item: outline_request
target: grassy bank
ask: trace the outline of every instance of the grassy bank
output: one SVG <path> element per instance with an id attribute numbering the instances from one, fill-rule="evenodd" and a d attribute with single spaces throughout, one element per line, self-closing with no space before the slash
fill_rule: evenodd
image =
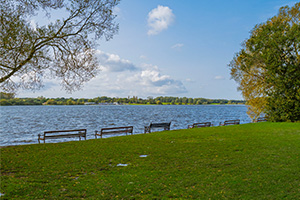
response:
<path id="1" fill-rule="evenodd" d="M 185 199 L 284 199 L 300 199 L 300 123 L 258 123 L 223 127 L 215 127 L 198 129 L 178 130 L 148 134 L 64 143 L 48 144 L 9 147 L 1 149 L 1 187 L 2 199 L 66 199 L 70 198 L 101 199 L 166 199 L 170 198 Z M 119 164 L 128 164 L 128 166 L 116 166 Z M 147 155 L 147 157 L 140 157 L 140 155 Z"/>

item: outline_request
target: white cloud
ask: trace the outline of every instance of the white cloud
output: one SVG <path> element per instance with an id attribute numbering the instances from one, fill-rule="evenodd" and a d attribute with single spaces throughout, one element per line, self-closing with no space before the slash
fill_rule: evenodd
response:
<path id="1" fill-rule="evenodd" d="M 110 71 L 106 71 L 100 72 L 99 76 L 98 76 L 87 84 L 85 88 L 92 91 L 98 91 L 99 95 L 114 96 L 126 96 L 130 95 L 146 97 L 150 95 L 154 96 L 159 95 L 174 95 L 183 93 L 188 92 L 182 83 L 182 82 L 171 77 L 170 76 L 161 74 L 157 66 L 149 65 L 143 65 L 135 71 L 127 71 L 117 72 L 111 73 Z"/>
<path id="2" fill-rule="evenodd" d="M 174 83 L 177 82 L 170 77 L 171 76 L 165 75 L 161 75 L 159 71 L 158 71 L 154 68 L 155 69 L 151 69 L 143 70 L 140 75 L 142 81 L 144 85 L 151 86 L 156 86 L 169 85 Z"/>
<path id="3" fill-rule="evenodd" d="M 225 77 L 220 75 L 216 76 L 213 78 L 216 80 L 225 80 Z"/>
<path id="4" fill-rule="evenodd" d="M 178 49 L 177 50 L 181 49 L 184 45 L 184 44 L 179 43 L 174 45 L 170 48 L 174 49 Z"/>
<path id="5" fill-rule="evenodd" d="M 120 56 L 103 52 L 98 50 L 97 53 L 100 63 L 100 67 L 102 70 L 97 76 L 85 84 L 82 90 L 69 94 L 62 90 L 57 80 L 45 80 L 45 85 L 46 87 L 34 94 L 30 95 L 33 92 L 25 91 L 21 92 L 19 96 L 34 96 L 57 97 L 80 97 L 93 98 L 99 96 L 126 97 L 129 95 L 142 97 L 162 95 L 176 95 L 186 93 L 187 90 L 181 81 L 173 78 L 170 76 L 161 73 L 158 66 L 147 64 L 142 64 L 137 66 L 128 60 L 120 58 Z"/>
<path id="6" fill-rule="evenodd" d="M 137 70 L 137 68 L 133 63 L 128 60 L 124 59 L 122 59 L 118 56 L 119 55 L 106 53 L 99 50 L 97 50 L 96 53 L 98 59 L 100 64 L 99 68 L 103 71 L 117 72 L 128 71 L 126 70 L 132 71 Z"/>
<path id="7" fill-rule="evenodd" d="M 166 29 L 171 25 L 174 20 L 175 16 L 172 11 L 169 7 L 165 6 L 158 5 L 158 7 L 150 11 L 148 15 L 148 25 L 150 29 L 149 29 L 147 34 L 150 35 L 155 35 Z"/>

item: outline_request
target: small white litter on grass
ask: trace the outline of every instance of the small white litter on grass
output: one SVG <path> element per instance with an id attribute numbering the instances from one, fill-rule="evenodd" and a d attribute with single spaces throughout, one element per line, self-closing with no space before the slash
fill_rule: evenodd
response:
<path id="1" fill-rule="evenodd" d="M 128 166 L 128 164 L 123 164 L 119 163 L 119 164 L 116 165 L 119 166 L 123 166 L 121 167 L 125 166 Z"/>
<path id="2" fill-rule="evenodd" d="M 138 157 L 147 157 L 149 155 L 141 155 Z"/>
<path id="3" fill-rule="evenodd" d="M 2 193 L 0 193 L 0 197 L 3 196 L 5 195 Z"/>

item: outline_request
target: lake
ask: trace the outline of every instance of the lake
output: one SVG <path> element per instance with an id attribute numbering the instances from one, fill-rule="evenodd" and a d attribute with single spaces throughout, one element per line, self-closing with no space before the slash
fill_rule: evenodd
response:
<path id="1" fill-rule="evenodd" d="M 134 134 L 139 134 L 144 133 L 144 126 L 148 125 L 152 122 L 167 122 L 171 121 L 171 129 L 186 129 L 188 125 L 198 122 L 211 122 L 215 127 L 226 120 L 236 119 L 240 119 L 242 123 L 249 123 L 252 121 L 246 113 L 247 109 L 246 105 L 129 105 L 107 106 L 93 105 L 89 106 L 85 105 L 79 106 L 79 105 L 74 106 L 0 106 L 1 117 L 0 121 L 1 125 L 0 134 L 1 137 L 0 146 L 29 144 L 38 143 L 37 136 L 45 131 L 69 129 L 87 129 L 87 139 L 94 139 L 94 134 L 95 130 L 100 130 L 101 128 L 119 126 L 134 126 Z M 65 139 L 58 139 L 45 142 L 57 142 L 77 140 L 79 138 L 69 138 Z"/>

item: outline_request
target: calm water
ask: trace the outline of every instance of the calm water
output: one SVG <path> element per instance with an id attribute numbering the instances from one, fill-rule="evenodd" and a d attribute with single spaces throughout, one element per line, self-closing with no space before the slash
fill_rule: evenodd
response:
<path id="1" fill-rule="evenodd" d="M 1 117 L 0 121 L 1 125 L 0 134 L 1 139 L 0 146 L 38 143 L 37 139 L 37 135 L 43 133 L 43 131 L 86 128 L 87 130 L 87 139 L 94 139 L 94 131 L 105 127 L 124 126 L 134 125 L 134 134 L 139 134 L 144 132 L 144 126 L 149 125 L 150 122 L 167 122 L 172 121 L 171 125 L 171 129 L 186 129 L 188 125 L 197 122 L 203 122 L 210 121 L 215 126 L 225 120 L 236 119 L 240 119 L 242 123 L 249 123 L 251 120 L 246 113 L 247 109 L 245 105 L 196 105 L 182 106 L 171 105 L 159 106 L 151 105 L 147 106 L 143 105 L 137 106 L 130 105 L 112 106 L 102 106 L 95 105 L 91 106 L 0 106 Z M 57 139 L 49 142 L 56 142 L 78 140 L 78 138 L 70 138 L 66 139 Z"/>

